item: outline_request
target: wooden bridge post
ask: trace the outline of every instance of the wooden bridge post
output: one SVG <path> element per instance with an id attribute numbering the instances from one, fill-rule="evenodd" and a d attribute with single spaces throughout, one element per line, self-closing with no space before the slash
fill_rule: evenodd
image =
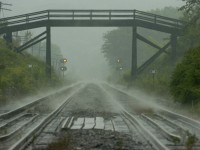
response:
<path id="1" fill-rule="evenodd" d="M 171 50 L 172 48 L 171 55 L 171 59 L 172 63 L 175 61 L 176 57 L 177 53 L 176 55 L 177 51 L 177 35 L 173 34 L 171 36 L 171 40 L 170 38 L 171 42 Z"/>
<path id="2" fill-rule="evenodd" d="M 12 46 L 10 45 L 12 42 L 12 32 L 7 32 L 4 36 L 5 41 L 6 40 L 7 45 Z"/>
<path id="3" fill-rule="evenodd" d="M 46 45 L 46 74 L 47 78 L 51 80 L 51 30 L 50 26 L 47 26 L 46 28 L 47 32 Z"/>
<path id="4" fill-rule="evenodd" d="M 134 25 L 132 29 L 132 64 L 131 73 L 131 77 L 134 78 L 137 74 L 137 27 Z"/>

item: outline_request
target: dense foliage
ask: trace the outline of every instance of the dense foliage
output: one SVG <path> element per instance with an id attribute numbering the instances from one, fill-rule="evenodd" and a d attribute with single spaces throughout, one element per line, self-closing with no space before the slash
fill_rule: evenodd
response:
<path id="1" fill-rule="evenodd" d="M 187 22 L 185 30 L 184 35 L 185 36 L 181 37 L 180 43 L 182 43 L 182 48 L 187 50 L 191 48 L 193 48 L 199 46 L 200 40 L 200 1 L 198 0 L 183 0 L 186 1 L 186 5 L 185 5 L 179 9 L 182 10 L 182 11 L 184 15 L 182 19 Z"/>
<path id="2" fill-rule="evenodd" d="M 122 66 L 125 72 L 126 71 L 131 69 L 131 64 L 132 44 L 132 28 L 118 28 L 108 32 L 104 35 L 104 43 L 102 47 L 102 51 L 112 68 L 118 68 L 119 64 L 117 62 L 118 58 L 121 62 L 120 66 Z M 165 45 L 168 41 L 170 37 L 167 34 L 160 32 L 148 29 L 138 27 L 137 29 L 137 33 L 138 33 L 146 38 L 150 41 L 161 47 Z M 138 45 L 137 50 L 138 48 L 138 63 L 139 67 L 142 64 L 154 54 L 158 50 L 154 48 L 143 42 L 139 40 L 137 40 Z M 170 16 L 177 17 L 175 18 L 181 17 L 181 13 L 175 8 L 171 7 L 166 7 L 166 8 L 159 10 L 161 9 L 152 10 L 149 12 L 154 13 L 160 15 L 165 15 L 163 16 L 172 17 Z"/>
<path id="3" fill-rule="evenodd" d="M 200 24 L 200 0 L 182 0 L 187 2 L 186 3 L 186 4 L 179 9 L 185 11 L 185 16 L 187 16 L 187 18 L 190 22 L 191 23 Z"/>
<path id="4" fill-rule="evenodd" d="M 169 55 L 163 54 L 140 75 L 132 84 L 136 86 L 149 92 L 153 92 L 163 96 L 172 94 L 175 100 L 183 104 L 196 103 L 200 101 L 200 47 L 198 47 L 200 44 L 200 20 L 199 22 L 200 14 L 200 1 L 196 0 L 185 0 L 187 1 L 186 5 L 181 8 L 182 11 L 179 11 L 175 8 L 168 7 L 161 10 L 152 10 L 151 12 L 169 17 L 173 16 L 182 18 L 183 20 L 187 21 L 187 25 L 184 31 L 184 35 L 178 39 L 177 60 L 172 64 Z M 120 59 L 121 66 L 123 66 L 124 70 L 123 78 L 121 78 L 120 83 L 126 83 L 130 84 L 130 80 L 128 80 L 130 75 L 131 57 L 131 29 L 127 28 L 119 28 L 109 32 L 104 36 L 105 42 L 103 46 L 103 52 L 106 57 L 113 68 L 117 68 L 119 64 L 116 59 Z M 147 38 L 161 47 L 166 43 L 165 39 L 169 40 L 169 37 L 167 37 L 163 34 L 157 33 L 152 31 L 148 31 L 143 29 L 139 29 L 139 34 L 140 34 Z M 143 43 L 138 41 L 138 54 L 139 60 L 138 64 L 140 65 L 154 53 L 155 53 L 155 49 Z M 152 74 L 152 70 L 156 70 L 156 74 Z M 175 67 L 175 63 L 178 63 L 177 67 Z M 171 49 L 168 49 L 169 54 Z"/>
<path id="5" fill-rule="evenodd" d="M 200 102 L 200 47 L 196 48 L 195 48 L 188 51 L 184 57 L 181 63 L 177 65 L 177 66 L 173 74 L 171 83 L 170 88 L 171 86 L 171 92 L 173 95 L 176 101 L 178 101 L 185 104 L 195 102 Z"/>
<path id="6" fill-rule="evenodd" d="M 127 71 L 131 69 L 131 64 L 132 44 L 132 28 L 118 28 L 108 32 L 104 35 L 104 43 L 102 47 L 102 51 L 104 55 L 113 69 L 118 69 L 122 66 L 124 71 Z M 164 36 L 164 34 L 159 32 L 154 31 L 140 28 L 138 28 L 138 33 L 146 38 L 151 41 L 162 47 L 166 41 L 163 40 Z M 144 63 L 148 58 L 156 52 L 156 50 L 150 46 L 138 40 L 137 42 L 138 44 L 138 65 L 140 65 Z M 118 59 L 120 60 L 118 63 Z"/>
<path id="7" fill-rule="evenodd" d="M 32 93 L 39 89 L 40 88 L 49 85 L 47 78 L 46 80 L 45 69 L 45 63 L 40 61 L 29 54 L 25 53 L 23 55 L 15 52 L 9 49 L 2 39 L 1 41 L 0 39 L 0 64 L 5 66 L 5 68 L 0 69 L 0 101 L 1 101 L 6 97 L 14 96 L 18 96 Z M 53 79 L 52 83 L 56 83 L 58 80 L 54 73 L 52 80 Z"/>
<path id="8" fill-rule="evenodd" d="M 168 17 L 172 18 L 177 19 L 183 16 L 182 12 L 177 10 L 179 8 L 169 7 L 164 7 L 166 8 L 151 10 L 150 13 L 151 13 L 159 15 Z"/>
<path id="9" fill-rule="evenodd" d="M 118 28 L 105 34 L 104 39 L 104 44 L 102 48 L 102 51 L 107 60 L 114 71 L 114 75 L 119 75 L 121 72 L 121 77 L 118 82 L 128 84 L 126 83 L 130 84 L 130 77 L 132 45 L 132 28 Z M 149 92 L 156 92 L 156 94 L 165 95 L 169 94 L 170 74 L 175 67 L 171 64 L 170 53 L 170 49 L 168 49 L 168 54 L 164 53 L 152 64 L 149 65 L 149 66 L 132 84 Z M 157 45 L 162 47 L 168 42 L 170 37 L 166 34 L 161 32 L 151 30 L 138 27 L 137 32 L 141 35 Z M 154 54 L 158 51 L 158 50 L 139 40 L 137 40 L 138 46 L 138 67 L 141 65 Z M 165 7 L 167 8 L 161 9 L 151 10 L 150 12 L 160 15 L 163 15 L 169 17 L 173 16 L 177 19 L 178 17 L 182 17 L 181 11 L 179 13 L 177 8 L 169 7 Z M 182 47 L 181 50 L 177 51 L 178 55 L 183 53 Z M 152 70 L 156 70 L 156 74 L 152 74 Z M 112 74 L 112 78 L 109 78 L 110 80 L 114 78 Z M 122 70 L 118 69 L 122 66 Z M 118 62 L 117 60 L 121 60 Z"/>
<path id="10" fill-rule="evenodd" d="M 182 61 L 177 66 L 173 74 L 172 79 L 170 84 L 171 92 L 174 97 L 175 100 L 183 104 L 195 103 L 199 103 L 200 101 L 200 58 L 200 26 L 200 1 L 198 0 L 183 0 L 187 3 L 180 9 L 184 11 L 184 18 L 188 23 L 188 24 L 185 30 L 184 36 L 180 39 L 180 43 L 182 44 L 182 48 L 190 49 L 185 55 Z M 193 48 L 196 47 L 198 48 Z"/>

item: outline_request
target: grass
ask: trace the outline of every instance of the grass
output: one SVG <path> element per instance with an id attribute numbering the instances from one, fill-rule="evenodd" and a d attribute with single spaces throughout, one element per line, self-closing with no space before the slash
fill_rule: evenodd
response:
<path id="1" fill-rule="evenodd" d="M 62 138 L 56 141 L 57 142 L 50 143 L 46 149 L 47 150 L 69 150 L 69 149 L 70 140 L 69 139 L 65 137 L 66 138 Z"/>
<path id="2" fill-rule="evenodd" d="M 187 140 L 185 144 L 187 145 L 185 145 L 187 150 L 192 150 L 193 148 L 193 147 L 197 141 L 198 140 L 195 134 L 190 134 L 192 133 L 187 132 Z"/>

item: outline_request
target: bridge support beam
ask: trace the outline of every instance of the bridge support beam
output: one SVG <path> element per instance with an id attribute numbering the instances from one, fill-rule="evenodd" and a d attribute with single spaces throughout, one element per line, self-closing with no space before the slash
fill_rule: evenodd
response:
<path id="1" fill-rule="evenodd" d="M 171 59 L 172 63 L 175 61 L 176 57 L 177 53 L 176 55 L 177 51 L 177 35 L 173 34 L 172 34 L 170 38 L 172 39 L 170 39 L 171 41 L 171 50 L 172 48 L 171 55 Z"/>
<path id="2" fill-rule="evenodd" d="M 3 37 L 6 41 L 7 45 L 11 44 L 12 42 L 12 32 L 7 32 Z"/>
<path id="3" fill-rule="evenodd" d="M 40 42 L 41 42 L 46 39 L 46 31 L 42 33 L 28 41 L 22 45 L 16 48 L 16 51 L 20 53 L 24 50 Z"/>
<path id="4" fill-rule="evenodd" d="M 132 29 L 132 63 L 131 74 L 132 80 L 135 76 L 136 78 L 137 72 L 137 27 L 134 25 Z"/>
<path id="5" fill-rule="evenodd" d="M 50 26 L 47 26 L 46 28 L 47 32 L 46 43 L 46 75 L 49 80 L 51 80 L 51 30 Z"/>

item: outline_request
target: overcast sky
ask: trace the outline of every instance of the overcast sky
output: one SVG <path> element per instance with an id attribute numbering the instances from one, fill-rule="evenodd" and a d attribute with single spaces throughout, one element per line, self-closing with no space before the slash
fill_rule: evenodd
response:
<path id="1" fill-rule="evenodd" d="M 12 14 L 24 13 L 41 10 L 48 9 L 130 9 L 149 10 L 158 8 L 162 8 L 166 6 L 170 6 L 179 7 L 183 4 L 182 0 L 2 0 L 0 1 L 11 3 L 13 4 L 12 10 L 13 10 Z"/>
<path id="2" fill-rule="evenodd" d="M 101 47 L 103 43 L 102 37 L 105 32 L 113 28 L 53 28 L 52 31 L 52 42 L 60 46 L 64 55 L 69 59 L 68 68 L 69 68 L 68 72 L 72 71 L 76 73 L 85 78 L 101 78 L 103 73 L 104 77 L 108 74 L 106 70 L 108 70 L 108 66 L 103 56 L 100 52 Z M 179 7 L 185 4 L 180 0 L 0 0 L 0 1 L 13 4 L 13 7 L 7 7 L 12 9 L 12 12 L 4 12 L 4 17 L 9 16 L 43 10 L 50 9 L 135 9 L 139 10 L 146 11 L 158 8 L 160 9 L 168 6 Z"/>

